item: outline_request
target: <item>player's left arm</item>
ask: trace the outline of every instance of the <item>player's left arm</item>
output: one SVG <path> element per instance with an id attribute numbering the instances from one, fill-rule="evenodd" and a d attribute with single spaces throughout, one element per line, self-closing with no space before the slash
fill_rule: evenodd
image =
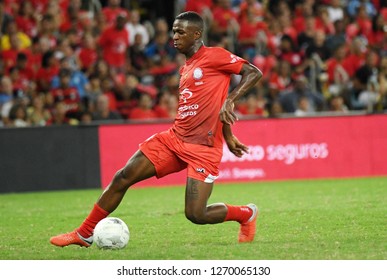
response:
<path id="1" fill-rule="evenodd" d="M 223 126 L 222 130 L 224 138 L 229 150 L 237 157 L 241 157 L 244 153 L 248 153 L 248 147 L 239 141 L 237 137 L 233 134 L 231 129 L 231 125 L 227 124 L 223 124 Z"/>
<path id="2" fill-rule="evenodd" d="M 223 104 L 219 114 L 220 116 L 220 120 L 225 124 L 234 124 L 237 119 L 237 115 L 234 112 L 234 103 L 250 89 L 260 80 L 262 76 L 262 72 L 258 68 L 253 65 L 249 63 L 244 63 L 239 74 L 242 76 L 240 83 L 233 90 Z"/>

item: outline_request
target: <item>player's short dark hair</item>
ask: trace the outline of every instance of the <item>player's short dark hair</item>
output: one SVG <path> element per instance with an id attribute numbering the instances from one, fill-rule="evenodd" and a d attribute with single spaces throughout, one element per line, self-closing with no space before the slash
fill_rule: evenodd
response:
<path id="1" fill-rule="evenodd" d="M 204 27 L 204 23 L 203 18 L 197 13 L 192 11 L 188 11 L 182 13 L 175 17 L 177 18 L 174 19 L 181 20 L 186 20 L 196 25 L 201 30 L 199 31 L 203 31 Z"/>

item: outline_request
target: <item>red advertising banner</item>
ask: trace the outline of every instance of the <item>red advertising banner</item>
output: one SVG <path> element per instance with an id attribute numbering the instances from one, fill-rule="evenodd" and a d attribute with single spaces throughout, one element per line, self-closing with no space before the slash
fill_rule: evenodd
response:
<path id="1" fill-rule="evenodd" d="M 233 127 L 234 132 L 240 140 L 250 148 L 249 153 L 239 159 L 230 153 L 225 145 L 218 181 L 226 182 L 237 181 L 250 181 L 319 178 L 357 177 L 387 175 L 387 115 L 361 116 L 281 119 L 265 119 L 238 121 Z M 116 171 L 125 165 L 130 156 L 138 149 L 138 144 L 157 132 L 168 129 L 172 124 L 135 124 L 131 125 L 119 125 L 101 126 L 99 131 L 102 185 L 107 186 Z M 187 172 L 183 171 L 160 179 L 152 178 L 138 184 L 138 186 L 184 185 Z"/>

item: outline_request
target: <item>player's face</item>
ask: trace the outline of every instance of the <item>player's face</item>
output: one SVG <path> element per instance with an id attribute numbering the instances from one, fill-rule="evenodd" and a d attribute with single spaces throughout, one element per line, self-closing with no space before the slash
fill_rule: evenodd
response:
<path id="1" fill-rule="evenodd" d="M 180 52 L 184 54 L 188 54 L 194 45 L 196 40 L 200 37 L 200 34 L 197 29 L 195 25 L 191 24 L 186 20 L 175 20 L 173 24 L 173 26 L 172 30 L 174 35 L 173 36 L 174 45 L 176 49 Z"/>

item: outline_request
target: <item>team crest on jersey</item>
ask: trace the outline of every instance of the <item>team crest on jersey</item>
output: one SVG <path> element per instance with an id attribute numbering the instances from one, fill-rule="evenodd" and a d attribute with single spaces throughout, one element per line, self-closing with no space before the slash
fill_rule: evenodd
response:
<path id="1" fill-rule="evenodd" d="M 203 77 L 203 73 L 202 69 L 198 67 L 199 68 L 195 68 L 193 72 L 193 77 L 195 80 L 199 80 Z"/>

